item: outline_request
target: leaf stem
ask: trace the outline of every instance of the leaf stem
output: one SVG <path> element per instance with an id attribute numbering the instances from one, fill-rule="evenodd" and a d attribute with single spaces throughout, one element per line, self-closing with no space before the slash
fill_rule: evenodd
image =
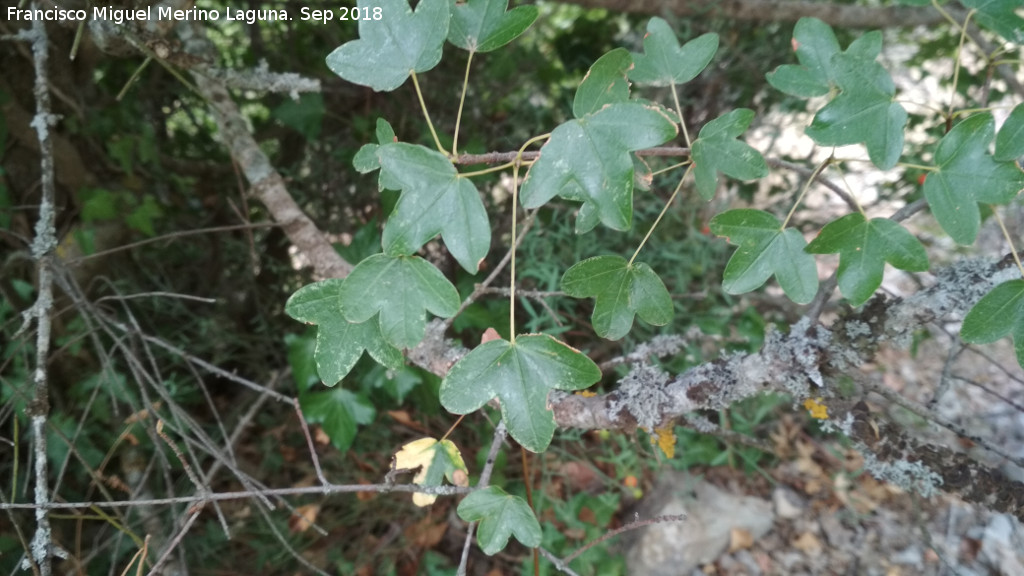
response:
<path id="1" fill-rule="evenodd" d="M 518 184 L 519 161 L 517 160 L 513 166 L 512 222 L 511 231 L 510 285 L 509 304 L 510 304 L 509 319 L 509 340 L 510 344 L 514 345 L 516 340 L 515 325 L 516 253 L 517 238 Z"/>
<path id="2" fill-rule="evenodd" d="M 688 165 L 688 164 L 692 164 L 692 160 L 687 160 L 682 162 L 674 164 L 665 168 L 655 171 L 651 173 L 652 177 L 664 173 L 666 173 L 677 168 Z"/>
<path id="3" fill-rule="evenodd" d="M 442 146 L 439 139 L 436 131 L 432 122 L 423 97 L 416 73 L 414 71 L 410 71 L 417 96 L 424 116 L 434 140 L 436 147 L 441 154 L 447 155 L 447 153 Z"/>
<path id="4" fill-rule="evenodd" d="M 650 237 L 677 196 L 686 178 L 692 171 L 694 164 L 691 163 L 684 174 L 680 179 L 675 189 L 656 219 L 639 245 L 628 262 L 628 266 L 632 266 L 635 259 Z"/>
<path id="5" fill-rule="evenodd" d="M 930 172 L 937 171 L 940 169 L 934 166 L 922 165 L 910 163 L 905 163 L 901 162 L 896 165 L 906 168 L 917 169 Z"/>
<path id="6" fill-rule="evenodd" d="M 457 420 L 439 440 L 438 442 L 442 442 L 447 439 L 449 435 L 453 432 L 462 421 L 465 417 L 465 414 L 462 414 Z"/>
<path id="7" fill-rule="evenodd" d="M 499 172 L 515 166 L 516 162 L 512 161 L 507 163 L 476 171 L 468 172 L 459 174 L 459 177 L 469 178 L 495 172 Z"/>
<path id="8" fill-rule="evenodd" d="M 1018 268 L 1021 273 L 1022 277 L 1024 277 L 1024 266 L 1021 261 L 1019 254 L 1007 229 L 1002 218 L 999 214 L 998 210 L 993 209 L 993 213 L 1000 227 L 1002 232 L 1010 247 L 1011 253 Z"/>
<path id="9" fill-rule="evenodd" d="M 691 142 L 683 116 L 679 100 L 675 83 L 671 83 L 671 91 L 675 106 L 680 126 L 681 126 L 685 141 L 688 148 L 692 148 Z"/>
<path id="10" fill-rule="evenodd" d="M 953 80 L 951 88 L 949 105 L 948 110 L 947 117 L 952 119 L 953 115 L 954 99 L 956 92 L 961 65 L 961 58 L 966 37 L 967 37 L 967 25 L 977 10 L 972 9 L 968 13 L 962 26 L 958 26 L 961 31 L 960 38 L 956 53 Z M 933 5 L 937 6 L 937 2 L 933 0 Z"/>
<path id="11" fill-rule="evenodd" d="M 867 220 L 867 215 L 862 206 L 857 199 L 856 196 L 849 185 L 841 168 L 841 164 L 837 163 L 834 163 L 842 181 L 846 189 L 849 196 L 862 216 Z"/>
<path id="12" fill-rule="evenodd" d="M 471 65 L 475 51 L 470 51 L 467 62 L 457 115 L 454 131 L 452 149 L 452 157 L 458 157 L 458 139 L 465 98 L 468 86 L 468 81 Z"/>
<path id="13" fill-rule="evenodd" d="M 808 178 L 797 199 L 794 203 L 782 224 L 781 229 L 785 230 L 798 205 L 799 205 L 811 185 L 817 177 L 834 159 L 834 155 L 831 155 L 818 165 Z"/>

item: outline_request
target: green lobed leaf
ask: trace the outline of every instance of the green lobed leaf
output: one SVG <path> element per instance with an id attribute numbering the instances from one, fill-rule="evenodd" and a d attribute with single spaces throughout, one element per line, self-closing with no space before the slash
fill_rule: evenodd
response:
<path id="1" fill-rule="evenodd" d="M 825 146 L 837 146 L 864 143 L 867 148 L 871 161 L 881 169 L 888 169 L 894 166 L 903 152 L 903 129 L 907 121 L 907 113 L 899 103 L 893 101 L 895 94 L 895 86 L 888 72 L 878 62 L 849 53 L 854 50 L 852 45 L 848 53 L 834 55 L 832 65 L 835 81 L 842 92 L 817 113 L 805 133 L 818 143 Z"/>
<path id="2" fill-rule="evenodd" d="M 927 175 L 923 188 L 925 197 L 935 218 L 946 232 L 959 244 L 966 245 L 974 243 L 980 226 L 980 213 L 977 202 L 996 204 L 1006 203 L 1013 199 L 1024 186 L 1024 174 L 1014 161 L 999 162 L 987 153 L 994 135 L 994 118 L 988 113 L 972 116 L 956 125 L 943 138 L 936 149 L 934 160 L 938 170 Z"/>
<path id="3" fill-rule="evenodd" d="M 464 269 L 475 275 L 490 247 L 491 231 L 486 210 L 476 188 L 469 179 L 461 177 L 449 159 L 438 152 L 419 145 L 394 143 L 379 146 L 377 153 L 384 174 L 402 190 L 399 201 L 384 227 L 382 242 L 385 252 L 392 255 L 415 253 L 428 241 L 440 233 L 448 250 Z"/>
<path id="4" fill-rule="evenodd" d="M 452 7 L 452 17 L 447 40 L 460 48 L 473 52 L 488 52 L 504 46 L 520 36 L 537 19 L 538 9 L 531 5 L 519 6 L 507 12 L 508 0 L 469 0 L 465 3 L 455 3 Z"/>
<path id="5" fill-rule="evenodd" d="M 592 218 L 613 229 L 626 231 L 631 225 L 634 166 L 629 152 L 662 144 L 677 135 L 676 125 L 660 108 L 632 102 L 610 104 L 585 118 L 568 121 L 556 128 L 527 175 L 520 195 L 523 206 L 528 209 L 539 207 L 558 195 L 570 200 L 582 201 L 580 221 L 585 210 L 595 213 Z"/>
<path id="6" fill-rule="evenodd" d="M 1024 368 L 1024 280 L 1016 279 L 1001 283 L 974 305 L 965 318 L 961 330 L 961 338 L 968 343 L 989 343 L 1009 335 L 1013 338 L 1015 351 L 1019 364 Z"/>
<path id="7" fill-rule="evenodd" d="M 570 296 L 577 298 L 595 298 L 595 306 L 592 316 L 593 327 L 599 336 L 612 340 L 618 340 L 627 334 L 631 328 L 636 314 L 646 322 L 659 326 L 667 324 L 673 316 L 673 307 L 670 295 L 660 278 L 647 264 L 641 263 L 630 264 L 621 256 L 599 256 L 579 262 L 566 271 L 561 280 L 562 289 Z"/>
<path id="8" fill-rule="evenodd" d="M 379 312 L 379 323 L 382 335 L 388 343 L 398 348 L 413 348 L 422 340 L 425 330 L 425 312 L 429 311 L 439 317 L 450 317 L 457 312 L 460 302 L 458 293 L 454 287 L 440 271 L 428 262 L 416 256 L 377 254 L 362 261 L 354 268 L 341 286 L 339 296 L 345 318 L 350 322 L 363 323 Z"/>
<path id="9" fill-rule="evenodd" d="M 780 91 L 799 97 L 823 96 L 829 92 L 833 79 L 831 67 L 832 56 L 840 53 L 840 48 L 832 28 L 817 18 L 801 18 L 794 27 L 793 44 L 800 65 L 783 65 L 765 76 L 770 84 Z"/>
<path id="10" fill-rule="evenodd" d="M 961 336 L 966 343 L 989 343 L 1000 339 L 1010 334 L 1016 325 L 1024 321 L 1024 280 L 1017 279 L 1004 282 L 995 287 L 972 307 L 965 318 L 961 330 Z"/>
<path id="11" fill-rule="evenodd" d="M 532 548 L 540 546 L 543 534 L 537 519 L 527 503 L 521 498 L 508 494 L 498 486 L 489 486 L 470 494 L 460 503 L 457 509 L 458 515 L 467 522 L 479 522 L 477 537 L 481 549 L 488 555 L 494 555 L 506 547 L 509 537 L 514 535 L 523 545 Z"/>
<path id="12" fill-rule="evenodd" d="M 314 355 L 317 372 L 323 382 L 329 386 L 333 386 L 347 375 L 365 350 L 380 364 L 395 369 L 403 365 L 404 360 L 400 350 L 389 344 L 382 335 L 377 321 L 368 321 L 358 324 L 349 322 L 345 319 L 341 302 L 341 289 L 345 279 L 330 279 L 305 286 L 293 294 L 286 303 L 285 312 L 296 320 L 318 326 Z"/>
<path id="13" fill-rule="evenodd" d="M 337 449 L 344 452 L 351 446 L 357 432 L 358 426 L 372 423 L 376 413 L 372 403 L 362 394 L 357 394 L 341 387 L 326 390 L 299 394 L 300 407 L 307 422 L 311 424 L 319 424 Z"/>
<path id="14" fill-rule="evenodd" d="M 381 9 L 383 16 L 380 20 L 359 19 L 359 39 L 347 42 L 328 55 L 326 62 L 332 72 L 351 82 L 370 87 L 376 91 L 391 91 L 401 86 L 412 72 L 420 73 L 432 69 L 440 62 L 443 44 L 448 35 L 450 16 L 449 0 L 421 0 L 414 13 L 407 0 L 357 0 L 357 10 Z"/>
<path id="15" fill-rule="evenodd" d="M 356 170 L 363 174 L 371 172 L 380 168 L 380 163 L 377 155 L 377 151 L 380 145 L 389 144 L 398 141 L 390 124 L 384 118 L 378 118 L 376 122 L 376 132 L 377 144 L 370 143 L 364 145 L 358 150 L 353 159 L 353 165 Z M 396 189 L 392 187 L 385 187 L 382 182 L 380 189 Z M 381 173 L 381 180 L 385 178 Z"/>
<path id="16" fill-rule="evenodd" d="M 742 180 L 749 180 L 765 177 L 768 173 L 767 163 L 759 152 L 744 142 L 735 139 L 749 127 L 755 113 L 748 109 L 736 109 L 706 124 L 701 130 L 697 139 L 692 143 L 695 179 L 698 192 L 704 200 L 711 200 L 717 188 L 718 172 L 722 172 L 728 176 Z"/>
<path id="17" fill-rule="evenodd" d="M 979 24 L 999 34 L 1009 41 L 1019 44 L 1024 43 L 1024 18 L 1018 15 L 1021 5 L 1020 0 L 961 0 L 961 4 L 967 8 L 976 10 L 974 17 Z"/>
<path id="18" fill-rule="evenodd" d="M 738 247 L 726 266 L 723 277 L 723 287 L 728 294 L 740 294 L 760 288 L 773 274 L 788 297 L 796 303 L 805 304 L 812 300 L 818 288 L 817 270 L 813 257 L 804 250 L 807 244 L 802 235 L 797 230 L 790 228 L 783 230 L 777 219 L 767 212 L 749 209 L 736 209 L 719 214 L 710 221 L 709 226 L 712 232 Z"/>
<path id="19" fill-rule="evenodd" d="M 869 221 L 861 213 L 854 213 L 827 224 L 805 250 L 810 253 L 823 254 L 837 253 L 841 256 L 838 271 L 838 282 L 841 292 L 853 306 L 859 306 L 872 296 L 882 283 L 885 261 L 902 270 L 915 271 L 924 271 L 928 269 L 928 257 L 922 244 L 909 232 L 897 223 L 886 218 L 876 218 Z"/>
<path id="20" fill-rule="evenodd" d="M 1024 103 L 1016 105 L 996 135 L 996 144 L 994 158 L 998 161 L 1014 161 L 1019 157 L 1024 155 Z"/>
<path id="21" fill-rule="evenodd" d="M 693 39 L 680 46 L 675 32 L 665 20 L 655 17 L 648 22 L 646 35 L 644 39 L 644 54 L 633 54 L 635 66 L 629 75 L 630 79 L 639 84 L 665 86 L 682 84 L 691 80 L 707 67 L 719 47 L 718 34 L 708 33 Z"/>
<path id="22" fill-rule="evenodd" d="M 555 429 L 554 418 L 546 402 L 550 389 L 575 390 L 586 388 L 601 379 L 600 369 L 587 356 L 546 334 L 520 335 L 513 343 L 502 339 L 485 342 L 469 353 L 453 366 L 441 384 L 440 399 L 443 406 L 452 413 L 465 414 L 478 410 L 494 397 L 500 398 L 502 416 L 513 438 L 530 451 L 543 452 L 550 443 Z"/>
<path id="23" fill-rule="evenodd" d="M 598 111 L 606 105 L 629 101 L 630 85 L 626 75 L 633 65 L 632 57 L 628 51 L 622 48 L 618 48 L 610 51 L 599 58 L 590 68 L 576 91 L 573 106 L 574 117 L 579 118 Z"/>

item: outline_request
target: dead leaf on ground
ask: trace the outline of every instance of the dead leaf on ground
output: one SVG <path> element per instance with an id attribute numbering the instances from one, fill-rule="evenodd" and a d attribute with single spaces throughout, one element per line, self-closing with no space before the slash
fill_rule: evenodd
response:
<path id="1" fill-rule="evenodd" d="M 315 443 L 324 446 L 329 445 L 331 441 L 329 437 L 325 431 L 321 427 L 317 426 L 314 430 L 314 435 L 313 435 Z"/>
<path id="2" fill-rule="evenodd" d="M 418 522 L 407 527 L 404 532 L 407 540 L 422 549 L 431 549 L 440 542 L 448 528 L 448 522 L 437 522 L 428 515 Z"/>
<path id="3" fill-rule="evenodd" d="M 811 556 L 818 556 L 822 551 L 822 545 L 820 541 L 815 535 L 810 532 L 804 532 L 792 542 L 793 546 Z"/>
<path id="4" fill-rule="evenodd" d="M 298 533 L 304 533 L 315 523 L 321 507 L 319 504 L 310 504 L 297 507 L 295 511 L 288 521 L 289 529 L 293 534 Z"/>
<path id="5" fill-rule="evenodd" d="M 741 528 L 732 528 L 730 531 L 730 542 L 728 552 L 730 553 L 749 548 L 753 545 L 754 541 L 752 533 L 748 530 Z"/>

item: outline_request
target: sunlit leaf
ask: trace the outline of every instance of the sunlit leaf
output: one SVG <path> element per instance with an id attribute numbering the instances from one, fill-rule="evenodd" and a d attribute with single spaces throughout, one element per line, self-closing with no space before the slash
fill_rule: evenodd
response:
<path id="1" fill-rule="evenodd" d="M 441 384 L 440 397 L 442 405 L 452 413 L 466 414 L 479 409 L 493 398 L 500 398 L 502 416 L 512 436 L 524 447 L 537 453 L 545 450 L 551 441 L 555 428 L 554 418 L 546 403 L 550 389 L 577 390 L 585 388 L 600 380 L 601 373 L 597 365 L 585 355 L 547 334 L 519 335 L 513 343 L 503 339 L 491 340 L 480 345 L 455 364 Z"/>
<path id="2" fill-rule="evenodd" d="M 351 82 L 370 87 L 377 91 L 392 91 L 402 85 L 412 72 L 421 73 L 434 68 L 441 59 L 443 45 L 448 34 L 450 15 L 449 0 L 420 0 L 414 13 L 407 0 L 358 0 L 356 12 L 360 13 L 380 9 L 382 16 L 379 20 L 358 19 L 359 38 L 348 42 L 333 51 L 326 59 L 327 65 L 334 73 Z"/>
<path id="3" fill-rule="evenodd" d="M 345 281 L 341 279 L 330 279 L 308 285 L 295 292 L 289 299 L 285 308 L 286 314 L 299 321 L 318 326 L 314 356 L 318 374 L 325 384 L 333 386 L 348 374 L 365 349 L 380 364 L 393 368 L 401 366 L 404 360 L 400 350 L 389 344 L 381 334 L 378 322 L 369 320 L 359 323 L 348 322 L 344 316 L 341 299 L 341 288 Z"/>
<path id="4" fill-rule="evenodd" d="M 648 22 L 646 35 L 644 39 L 644 54 L 633 54 L 635 66 L 629 75 L 630 79 L 639 84 L 659 86 L 679 85 L 691 80 L 707 67 L 717 50 L 719 43 L 718 34 L 708 33 L 690 40 L 681 46 L 674 31 L 665 20 L 655 17 Z"/>
<path id="5" fill-rule="evenodd" d="M 1024 368 L 1024 279 L 1015 279 L 1003 283 L 995 287 L 974 306 L 965 317 L 961 330 L 961 338 L 968 343 L 989 343 L 1000 339 L 1008 335 L 1012 336 L 1018 363 Z"/>
<path id="6" fill-rule="evenodd" d="M 457 511 L 462 519 L 469 522 L 479 522 L 477 537 L 481 549 L 488 555 L 494 555 L 506 547 L 509 537 L 513 536 L 525 546 L 533 548 L 540 546 L 543 536 L 539 523 L 529 506 L 522 498 L 510 495 L 497 486 L 491 486 L 469 494 L 459 505 Z"/>
<path id="7" fill-rule="evenodd" d="M 470 180 L 459 176 L 451 161 L 438 152 L 422 146 L 403 143 L 380 145 L 377 152 L 383 174 L 403 192 L 384 228 L 382 244 L 386 253 L 395 255 L 415 253 L 428 241 L 440 234 L 448 250 L 464 269 L 474 274 L 490 248 L 491 230 L 486 210 L 476 188 Z"/>
<path id="8" fill-rule="evenodd" d="M 448 40 L 453 44 L 468 51 L 479 52 L 488 52 L 504 46 L 518 37 L 534 22 L 538 14 L 537 7 L 529 5 L 519 6 L 506 12 L 509 0 L 469 0 L 464 3 L 456 3 L 453 7 Z"/>
<path id="9" fill-rule="evenodd" d="M 754 116 L 754 111 L 747 109 L 737 109 L 707 123 L 701 130 L 698 137 L 693 143 L 694 174 L 698 193 L 706 200 L 712 199 L 716 190 L 719 172 L 741 180 L 749 180 L 765 177 L 768 173 L 767 163 L 759 152 L 747 144 L 736 139 L 740 135 L 748 128 Z"/>
<path id="10" fill-rule="evenodd" d="M 777 219 L 767 212 L 748 209 L 736 209 L 717 215 L 708 223 L 712 232 L 738 247 L 726 266 L 723 277 L 723 287 L 728 294 L 740 294 L 760 288 L 773 274 L 788 297 L 799 305 L 812 301 L 818 286 L 817 270 L 813 257 L 804 250 L 807 244 L 802 235 L 797 230 L 790 228 L 783 230 Z"/>
<path id="11" fill-rule="evenodd" d="M 339 296 L 345 318 L 350 322 L 360 323 L 365 322 L 379 312 L 380 330 L 387 342 L 398 348 L 412 348 L 422 340 L 425 331 L 426 311 L 442 317 L 450 317 L 457 311 L 460 303 L 459 296 L 454 287 L 437 268 L 421 258 L 413 256 L 378 254 L 364 260 L 355 267 L 341 286 Z"/>
<path id="12" fill-rule="evenodd" d="M 885 261 L 897 268 L 909 271 L 924 271 L 928 269 L 928 257 L 922 244 L 909 232 L 893 220 L 882 218 L 867 220 L 861 213 L 854 213 L 827 224 L 813 241 L 806 248 L 807 252 L 820 254 L 839 253 L 840 257 L 838 272 L 838 284 L 843 295 L 855 306 L 862 304 L 873 295 L 882 282 Z"/>
<path id="13" fill-rule="evenodd" d="M 928 174 L 923 187 L 925 197 L 935 218 L 946 232 L 959 244 L 968 245 L 975 241 L 981 221 L 978 203 L 1002 204 L 1011 201 L 1024 186 L 1024 174 L 1014 161 L 999 162 L 989 154 L 988 150 L 994 136 L 994 120 L 990 113 L 976 114 L 959 123 L 942 138 L 933 157 L 939 170 Z"/>
<path id="14" fill-rule="evenodd" d="M 618 340 L 627 334 L 633 325 L 634 316 L 638 315 L 643 321 L 659 326 L 667 324 L 672 319 L 673 307 L 670 295 L 658 275 L 647 265 L 639 262 L 630 265 L 623 257 L 609 255 L 592 258 L 579 262 L 566 271 L 561 280 L 562 289 L 570 296 L 578 298 L 595 297 L 595 305 L 592 317 L 593 326 L 599 336 L 613 340 Z"/>
<path id="15" fill-rule="evenodd" d="M 553 131 L 550 139 L 541 150 L 541 156 L 532 166 L 523 185 L 520 197 L 525 208 L 537 208 L 558 195 L 570 200 L 584 202 L 584 208 L 596 213 L 594 219 L 613 229 L 626 230 L 631 226 L 634 167 L 630 152 L 662 144 L 677 135 L 676 124 L 657 107 L 630 102 L 609 105 L 581 119 L 566 122 Z"/>

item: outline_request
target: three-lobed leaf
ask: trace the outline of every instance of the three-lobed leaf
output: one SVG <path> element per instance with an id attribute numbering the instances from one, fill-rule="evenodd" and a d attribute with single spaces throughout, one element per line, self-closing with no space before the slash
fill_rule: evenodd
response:
<path id="1" fill-rule="evenodd" d="M 345 320 L 341 298 L 341 288 L 346 280 L 330 279 L 308 285 L 295 292 L 286 303 L 285 312 L 298 321 L 318 325 L 314 355 L 317 372 L 321 380 L 329 386 L 333 386 L 347 375 L 365 350 L 379 363 L 391 368 L 397 368 L 403 364 L 403 357 L 400 351 L 384 340 L 377 321 L 354 323 Z"/>
<path id="2" fill-rule="evenodd" d="M 440 233 L 448 250 L 464 269 L 475 275 L 490 246 L 491 231 L 487 213 L 477 189 L 469 179 L 460 176 L 450 160 L 438 152 L 419 145 L 394 143 L 379 146 L 377 151 L 382 173 L 403 192 L 384 228 L 382 242 L 385 252 L 393 255 L 412 254 Z"/>
<path id="3" fill-rule="evenodd" d="M 1024 103 L 1015 106 L 997 134 L 994 158 L 998 161 L 1013 161 L 1024 155 Z"/>
<path id="4" fill-rule="evenodd" d="M 341 387 L 318 391 L 307 391 L 299 395 L 300 407 L 307 422 L 311 424 L 319 424 L 337 449 L 344 452 L 349 448 L 356 435 L 358 425 L 367 425 L 373 422 L 376 413 L 373 404 L 362 394 L 358 394 Z"/>
<path id="5" fill-rule="evenodd" d="M 766 75 L 769 84 L 781 91 L 794 96 L 806 98 L 828 94 L 833 82 L 831 63 L 832 57 L 840 52 L 839 44 L 831 27 L 817 18 L 800 18 L 795 26 L 793 34 L 793 44 L 800 65 L 782 65 Z"/>
<path id="6" fill-rule="evenodd" d="M 692 144 L 695 180 L 698 192 L 704 200 L 710 200 L 716 191 L 719 172 L 741 180 L 749 180 L 765 177 L 768 173 L 767 163 L 759 152 L 744 142 L 735 139 L 748 128 L 754 117 L 754 111 L 747 109 L 735 109 L 706 124 L 701 130 L 698 137 Z"/>
<path id="7" fill-rule="evenodd" d="M 974 16 L 979 24 L 999 34 L 1009 41 L 1019 44 L 1024 43 L 1024 19 L 1018 14 L 1021 7 L 1020 0 L 960 0 L 965 7 L 976 11 Z"/>
<path id="8" fill-rule="evenodd" d="M 451 317 L 457 312 L 460 302 L 458 292 L 442 273 L 430 263 L 416 256 L 377 254 L 362 261 L 354 268 L 341 286 L 339 296 L 345 318 L 350 322 L 365 322 L 378 313 L 381 333 L 388 343 L 402 349 L 415 347 L 423 338 L 426 324 L 425 313 L 429 311 L 440 317 Z"/>
<path id="9" fill-rule="evenodd" d="M 965 318 L 961 330 L 961 338 L 968 343 L 989 343 L 1000 339 L 1008 335 L 1012 336 L 1018 363 L 1024 368 L 1024 280 L 1016 279 L 1004 282 L 994 288 L 976 304 L 972 308 Z"/>
<path id="10" fill-rule="evenodd" d="M 411 73 L 425 72 L 433 68 L 440 62 L 444 42 L 448 35 L 450 16 L 449 0 L 421 0 L 414 13 L 407 0 L 357 0 L 357 11 L 380 9 L 383 16 L 380 20 L 360 19 L 358 24 L 360 37 L 344 44 L 328 55 L 326 62 L 332 72 L 351 82 L 370 87 L 376 91 L 391 91 L 401 86 Z"/>
<path id="11" fill-rule="evenodd" d="M 708 33 L 693 39 L 680 46 L 676 34 L 665 20 L 655 17 L 648 22 L 647 33 L 644 39 L 644 54 L 633 54 L 634 67 L 629 75 L 630 79 L 639 84 L 659 86 L 678 85 L 690 81 L 706 68 L 717 51 L 719 43 L 718 34 Z"/>
<path id="12" fill-rule="evenodd" d="M 725 212 L 714 217 L 708 224 L 712 232 L 738 247 L 726 266 L 723 276 L 723 289 L 730 294 L 746 293 L 758 288 L 774 275 L 788 297 L 799 305 L 812 301 L 818 286 L 817 270 L 813 257 L 804 250 L 807 244 L 798 230 L 790 228 L 783 230 L 777 219 L 769 213 L 751 209 L 738 209 Z"/>
<path id="13" fill-rule="evenodd" d="M 578 263 L 565 272 L 561 281 L 562 289 L 570 296 L 578 298 L 595 298 L 595 305 L 592 317 L 592 323 L 596 333 L 603 338 L 618 340 L 627 334 L 633 325 L 634 316 L 638 316 L 646 322 L 659 326 L 667 324 L 672 319 L 673 307 L 670 295 L 660 278 L 646 263 L 629 264 L 623 257 L 610 255 L 591 258 Z"/>
<path id="14" fill-rule="evenodd" d="M 913 271 L 924 271 L 928 269 L 928 257 L 922 244 L 909 232 L 897 223 L 885 218 L 866 219 L 863 214 L 854 213 L 827 224 L 815 239 L 807 245 L 806 252 L 821 254 L 839 253 L 840 257 L 838 272 L 838 285 L 843 295 L 855 306 L 862 304 L 878 289 L 882 282 L 885 261 L 902 270 Z"/>
<path id="15" fill-rule="evenodd" d="M 576 91 L 573 104 L 573 115 L 578 119 L 598 111 L 606 105 L 628 101 L 630 94 L 630 85 L 626 74 L 633 66 L 632 58 L 629 52 L 621 47 L 610 51 L 599 58 L 590 68 Z"/>
<path id="16" fill-rule="evenodd" d="M 836 146 L 864 143 L 872 162 L 881 169 L 888 169 L 894 166 L 901 155 L 904 141 L 903 130 L 908 118 L 905 108 L 895 101 L 895 86 L 888 72 L 874 59 L 864 57 L 873 50 L 867 49 L 860 54 L 852 44 L 846 53 L 835 55 L 832 59 L 832 67 L 836 83 L 841 91 L 837 96 L 817 113 L 805 133 L 821 145 Z M 880 42 L 880 33 L 876 43 L 866 34 L 861 45 L 873 47 Z"/>
<path id="17" fill-rule="evenodd" d="M 567 199 L 584 203 L 577 221 L 577 231 L 585 232 L 599 221 L 614 230 L 627 230 L 632 224 L 634 167 L 630 152 L 658 145 L 671 139 L 678 133 L 675 123 L 658 107 L 632 102 L 622 102 L 608 105 L 580 119 L 568 121 L 556 128 L 527 175 L 520 195 L 523 207 L 530 209 L 540 207 L 557 195 Z M 591 216 L 584 219 L 584 210 Z"/>
<path id="18" fill-rule="evenodd" d="M 469 0 L 465 3 L 456 3 L 452 8 L 452 15 L 448 37 L 449 42 L 471 52 L 488 52 L 502 47 L 520 36 L 537 19 L 538 7 L 526 5 L 507 11 L 508 0 Z"/>
<path id="19" fill-rule="evenodd" d="M 543 452 L 551 442 L 555 428 L 554 418 L 546 402 L 551 389 L 579 390 L 596 383 L 601 377 L 600 369 L 587 356 L 546 334 L 519 335 L 514 342 L 501 339 L 485 342 L 469 353 L 451 368 L 440 387 L 440 399 L 443 406 L 452 413 L 466 414 L 477 410 L 495 397 L 500 399 L 502 416 L 512 436 L 524 447 L 535 452 Z"/>
<path id="20" fill-rule="evenodd" d="M 539 524 L 529 505 L 521 497 L 510 495 L 497 486 L 490 486 L 469 494 L 458 506 L 457 513 L 466 522 L 479 522 L 477 536 L 480 547 L 487 555 L 494 555 L 506 547 L 509 537 L 514 535 L 523 545 L 532 548 L 540 546 L 543 535 Z"/>
<path id="21" fill-rule="evenodd" d="M 433 438 L 422 438 L 404 445 L 394 456 L 396 469 L 419 469 L 412 482 L 424 486 L 440 486 L 445 478 L 454 485 L 464 486 L 468 485 L 468 470 L 456 445 L 450 440 L 437 440 Z M 417 492 L 412 495 L 413 503 L 419 507 L 429 506 L 436 501 L 438 495 Z"/>
<path id="22" fill-rule="evenodd" d="M 979 202 L 999 204 L 1011 201 L 1024 186 L 1024 172 L 1012 161 L 999 162 L 987 152 L 994 136 L 994 120 L 991 114 L 985 113 L 972 116 L 956 125 L 943 138 L 936 149 L 934 161 L 939 170 L 928 174 L 923 187 L 924 195 L 935 218 L 946 232 L 959 244 L 966 245 L 973 243 L 980 227 L 980 217 Z"/>

